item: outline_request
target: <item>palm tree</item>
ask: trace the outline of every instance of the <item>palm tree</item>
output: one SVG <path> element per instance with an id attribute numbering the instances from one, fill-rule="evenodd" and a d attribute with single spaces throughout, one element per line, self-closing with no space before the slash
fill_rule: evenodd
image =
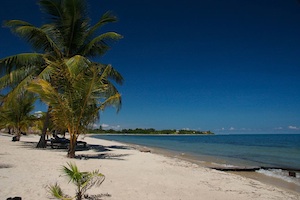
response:
<path id="1" fill-rule="evenodd" d="M 73 198 L 63 194 L 62 190 L 58 184 L 53 185 L 49 187 L 49 191 L 52 195 L 54 197 L 58 199 L 66 200 L 70 200 L 74 199 L 79 200 L 83 199 L 84 196 L 87 190 L 94 186 L 94 185 L 99 186 L 102 184 L 106 177 L 97 170 L 90 172 L 80 172 L 76 165 L 71 163 L 68 163 L 68 167 L 64 166 L 63 169 L 63 173 L 68 177 L 70 182 L 74 183 L 76 187 L 76 194 Z"/>
<path id="2" fill-rule="evenodd" d="M 27 22 L 20 20 L 10 20 L 4 24 L 20 37 L 25 39 L 34 49 L 38 53 L 23 53 L 7 57 L 0 60 L 0 66 L 5 66 L 7 73 L 0 80 L 0 88 L 5 88 L 12 85 L 16 85 L 6 98 L 7 102 L 15 94 L 21 92 L 32 80 L 37 78 L 46 80 L 57 87 L 59 87 L 57 74 L 53 75 L 53 71 L 58 67 L 57 63 L 61 63 L 66 59 L 79 55 L 90 59 L 101 56 L 110 49 L 108 43 L 111 40 L 117 40 L 123 37 L 116 32 L 108 32 L 97 35 L 97 31 L 105 24 L 116 21 L 116 17 L 109 12 L 104 13 L 96 24 L 91 25 L 87 13 L 86 0 L 40 0 L 39 4 L 43 13 L 49 17 L 49 22 L 41 27 L 37 27 Z M 48 114 L 45 120 L 41 138 L 38 147 L 46 147 L 45 137 L 47 126 L 49 122 L 50 115 Z M 119 84 L 122 84 L 124 78 L 113 68 L 108 76 Z M 51 107 L 47 110 L 50 111 Z"/>
<path id="3" fill-rule="evenodd" d="M 68 153 L 68 157 L 73 158 L 75 157 L 76 142 L 79 135 L 85 133 L 89 124 L 95 122 L 99 115 L 99 111 L 110 105 L 116 106 L 118 111 L 121 105 L 121 96 L 115 87 L 110 83 L 109 76 L 113 69 L 109 66 L 97 64 L 82 56 L 77 55 L 58 63 L 55 63 L 57 66 L 53 72 L 56 76 L 59 83 L 60 87 L 53 86 L 49 81 L 42 79 L 36 79 L 26 88 L 30 91 L 36 93 L 40 96 L 41 100 L 51 106 L 51 110 L 50 114 L 54 125 L 57 129 L 62 129 L 67 128 L 70 135 L 70 143 Z M 63 80 L 60 76 L 64 76 Z"/>
<path id="4" fill-rule="evenodd" d="M 26 91 L 23 92 L 15 96 L 11 101 L 3 103 L 0 108 L 0 128 L 6 128 L 10 130 L 13 129 L 16 135 L 17 142 L 19 140 L 21 136 L 21 132 L 26 132 L 31 125 L 34 121 L 34 117 L 30 114 L 31 112 L 34 108 L 34 103 L 36 98 L 33 94 Z"/>

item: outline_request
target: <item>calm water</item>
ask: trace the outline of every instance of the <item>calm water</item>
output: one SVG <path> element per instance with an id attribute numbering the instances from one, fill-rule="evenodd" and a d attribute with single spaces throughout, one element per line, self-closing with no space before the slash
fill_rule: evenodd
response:
<path id="1" fill-rule="evenodd" d="M 168 136 L 162 135 L 157 136 L 153 135 L 137 135 L 139 136 L 131 135 L 100 135 L 94 136 L 102 139 L 111 140 L 142 145 L 150 147 L 156 147 L 174 151 L 191 155 L 200 159 L 206 156 L 213 157 L 223 160 L 225 163 L 235 165 L 258 166 L 282 168 L 291 168 L 300 169 L 300 134 L 263 134 L 257 135 L 253 134 L 254 135 L 187 135 L 172 135 Z"/>
<path id="2" fill-rule="evenodd" d="M 181 155 L 183 154 L 192 156 L 195 159 L 212 163 L 218 166 L 252 166 L 269 167 L 272 169 L 266 170 L 259 170 L 256 172 L 297 185 L 296 187 L 292 186 L 291 188 L 296 191 L 300 192 L 300 134 L 260 134 L 254 135 L 193 135 L 169 135 L 171 136 L 161 135 L 157 136 L 153 135 L 97 135 L 94 137 L 103 139 L 136 144 L 144 146 L 153 147 L 174 151 Z M 296 177 L 291 177 L 286 169 L 287 168 L 298 169 L 296 172 Z"/>

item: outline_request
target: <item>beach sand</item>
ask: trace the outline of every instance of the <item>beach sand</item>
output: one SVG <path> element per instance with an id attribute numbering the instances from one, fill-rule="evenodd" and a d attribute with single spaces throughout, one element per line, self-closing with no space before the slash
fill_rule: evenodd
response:
<path id="1" fill-rule="evenodd" d="M 91 171 L 97 169 L 105 175 L 106 179 L 100 187 L 93 188 L 86 193 L 91 194 L 109 194 L 101 198 L 105 200 L 199 200 L 248 200 L 252 199 L 261 200 L 293 200 L 300 199 L 300 194 L 295 192 L 282 189 L 234 174 L 222 172 L 202 167 L 198 165 L 182 160 L 152 153 L 142 152 L 137 149 L 121 143 L 96 139 L 89 137 L 79 139 L 86 142 L 91 146 L 91 150 L 77 151 L 76 155 L 82 157 L 79 159 L 70 159 L 66 157 L 66 150 L 52 149 L 38 149 L 34 148 L 40 136 L 29 135 L 27 136 L 22 136 L 20 142 L 11 142 L 11 135 L 0 133 L 0 200 L 10 197 L 20 196 L 24 200 L 32 200 L 51 199 L 46 188 L 51 184 L 58 183 L 62 188 L 64 192 L 70 195 L 74 195 L 75 189 L 71 182 L 69 185 L 67 178 L 61 174 L 62 166 L 70 162 L 75 163 L 81 171 Z"/>

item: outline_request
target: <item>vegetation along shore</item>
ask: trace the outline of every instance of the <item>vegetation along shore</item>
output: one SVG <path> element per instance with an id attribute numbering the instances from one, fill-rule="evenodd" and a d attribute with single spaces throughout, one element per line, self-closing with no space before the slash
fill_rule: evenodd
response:
<path id="1" fill-rule="evenodd" d="M 113 134 L 155 134 L 162 134 L 166 135 L 179 134 L 189 134 L 198 135 L 196 134 L 203 135 L 210 135 L 214 134 L 214 133 L 210 131 L 206 131 L 188 130 L 183 129 L 181 130 L 170 129 L 158 130 L 153 129 L 155 128 L 144 129 L 140 128 L 132 129 L 128 129 L 116 130 L 112 129 L 106 130 L 99 128 L 101 129 L 92 129 L 88 130 L 89 133 L 98 134 L 108 134 L 106 133 Z"/>

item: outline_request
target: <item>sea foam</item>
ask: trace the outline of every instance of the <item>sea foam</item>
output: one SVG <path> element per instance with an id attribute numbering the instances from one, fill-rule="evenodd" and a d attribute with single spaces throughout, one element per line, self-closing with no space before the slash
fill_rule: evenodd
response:
<path id="1" fill-rule="evenodd" d="M 300 186 L 300 173 L 298 172 L 296 173 L 296 177 L 293 177 L 289 176 L 289 172 L 285 170 L 279 169 L 270 169 L 268 170 L 262 169 L 258 170 L 256 172 L 272 177 L 276 178 L 281 179 L 288 182 L 293 183 Z"/>

